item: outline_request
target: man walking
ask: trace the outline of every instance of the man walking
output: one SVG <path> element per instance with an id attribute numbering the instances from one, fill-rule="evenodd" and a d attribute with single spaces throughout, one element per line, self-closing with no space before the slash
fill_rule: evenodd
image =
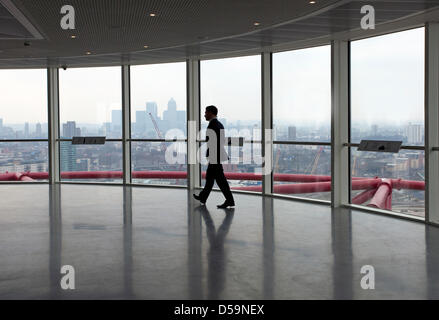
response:
<path id="1" fill-rule="evenodd" d="M 216 207 L 221 208 L 226 208 L 230 206 L 235 206 L 234 199 L 223 170 L 222 162 L 228 159 L 227 153 L 224 148 L 224 142 L 225 138 L 223 125 L 217 120 L 218 109 L 212 105 L 206 107 L 204 117 L 209 123 L 206 134 L 207 138 L 207 148 L 206 156 L 208 159 L 208 167 L 206 173 L 206 183 L 204 188 L 199 195 L 193 194 L 194 198 L 198 200 L 204 205 L 213 187 L 215 180 L 226 199 L 223 204 Z"/>

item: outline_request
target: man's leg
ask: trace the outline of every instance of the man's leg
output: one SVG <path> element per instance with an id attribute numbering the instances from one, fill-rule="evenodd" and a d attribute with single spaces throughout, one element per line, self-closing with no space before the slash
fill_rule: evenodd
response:
<path id="1" fill-rule="evenodd" d="M 214 185 L 215 177 L 215 173 L 213 168 L 211 164 L 208 164 L 208 167 L 206 171 L 206 179 L 205 177 L 206 182 L 204 187 L 202 191 L 201 191 L 199 195 L 202 200 L 202 202 L 205 202 L 209 196 L 210 193 Z"/>
<path id="2" fill-rule="evenodd" d="M 219 164 L 216 171 L 216 181 L 218 186 L 221 190 L 226 199 L 226 201 L 230 203 L 234 203 L 234 199 L 227 180 L 224 174 L 223 168 L 222 164 Z"/>

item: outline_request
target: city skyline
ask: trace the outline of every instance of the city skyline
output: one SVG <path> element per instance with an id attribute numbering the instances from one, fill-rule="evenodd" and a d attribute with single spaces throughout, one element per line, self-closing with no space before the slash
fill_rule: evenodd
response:
<path id="1" fill-rule="evenodd" d="M 151 111 L 147 106 L 145 111 L 136 111 L 137 115 L 142 117 L 131 123 L 132 136 L 140 138 L 159 138 L 157 131 L 151 117 L 154 119 L 161 134 L 164 138 L 169 130 L 178 129 L 185 133 L 186 127 L 185 111 L 181 111 L 173 109 L 177 116 L 166 116 L 170 110 L 165 110 L 162 118 L 156 114 L 157 106 L 153 101 L 145 103 L 151 105 L 155 108 Z M 391 140 L 403 140 L 404 143 L 418 145 L 424 143 L 424 125 L 410 122 L 406 125 L 402 126 L 395 125 L 390 127 L 375 125 L 360 127 L 354 127 L 351 131 L 351 142 L 358 142 L 362 139 Z M 82 124 L 75 121 L 69 121 L 60 124 L 61 128 L 60 136 L 64 138 L 70 138 L 74 135 L 78 136 L 83 135 L 92 134 L 107 135 L 107 138 L 120 138 L 121 132 L 121 110 L 112 110 L 112 116 L 111 121 L 99 124 Z M 274 125 L 273 140 L 330 141 L 330 128 L 327 126 L 312 127 L 302 126 L 289 125 Z M 0 119 L 0 139 L 11 138 L 47 138 L 47 123 L 42 124 L 38 123 L 32 126 L 26 123 L 17 126 L 16 130 L 3 124 L 3 119 Z M 239 134 L 244 136 L 248 134 L 252 135 L 255 128 L 261 129 L 250 121 L 242 124 L 239 120 L 235 122 L 227 122 L 227 119 L 220 119 L 226 126 L 226 133 L 235 136 Z M 74 134 L 67 128 L 70 123 L 78 126 L 78 131 Z M 206 127 L 207 123 L 202 123 L 202 129 Z M 173 118 L 174 122 L 170 122 L 169 117 Z M 246 129 L 248 133 L 241 131 Z M 175 102 L 171 98 L 170 102 Z M 153 112 L 149 116 L 149 111 Z M 294 134 L 290 133 L 294 130 Z M 181 116 L 177 113 L 180 112 Z"/>

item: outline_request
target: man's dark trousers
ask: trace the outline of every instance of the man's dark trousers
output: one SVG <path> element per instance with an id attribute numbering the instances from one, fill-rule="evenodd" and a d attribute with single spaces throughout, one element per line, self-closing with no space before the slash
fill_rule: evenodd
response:
<path id="1" fill-rule="evenodd" d="M 222 164 L 209 164 L 206 173 L 206 181 L 204 189 L 200 193 L 199 195 L 204 203 L 206 201 L 214 185 L 215 179 L 218 186 L 222 192 L 225 197 L 227 202 L 234 203 L 234 199 L 224 173 Z"/>

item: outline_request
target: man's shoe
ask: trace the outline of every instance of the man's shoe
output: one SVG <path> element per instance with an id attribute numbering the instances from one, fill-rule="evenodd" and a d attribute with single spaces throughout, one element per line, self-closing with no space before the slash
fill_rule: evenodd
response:
<path id="1" fill-rule="evenodd" d="M 204 200 L 202 200 L 200 196 L 195 194 L 193 194 L 193 196 L 196 200 L 200 201 L 200 203 L 204 204 L 207 202 Z"/>
<path id="2" fill-rule="evenodd" d="M 235 204 L 236 203 L 232 202 L 225 201 L 222 205 L 218 205 L 217 208 L 226 208 L 230 206 L 231 207 L 235 206 Z"/>

